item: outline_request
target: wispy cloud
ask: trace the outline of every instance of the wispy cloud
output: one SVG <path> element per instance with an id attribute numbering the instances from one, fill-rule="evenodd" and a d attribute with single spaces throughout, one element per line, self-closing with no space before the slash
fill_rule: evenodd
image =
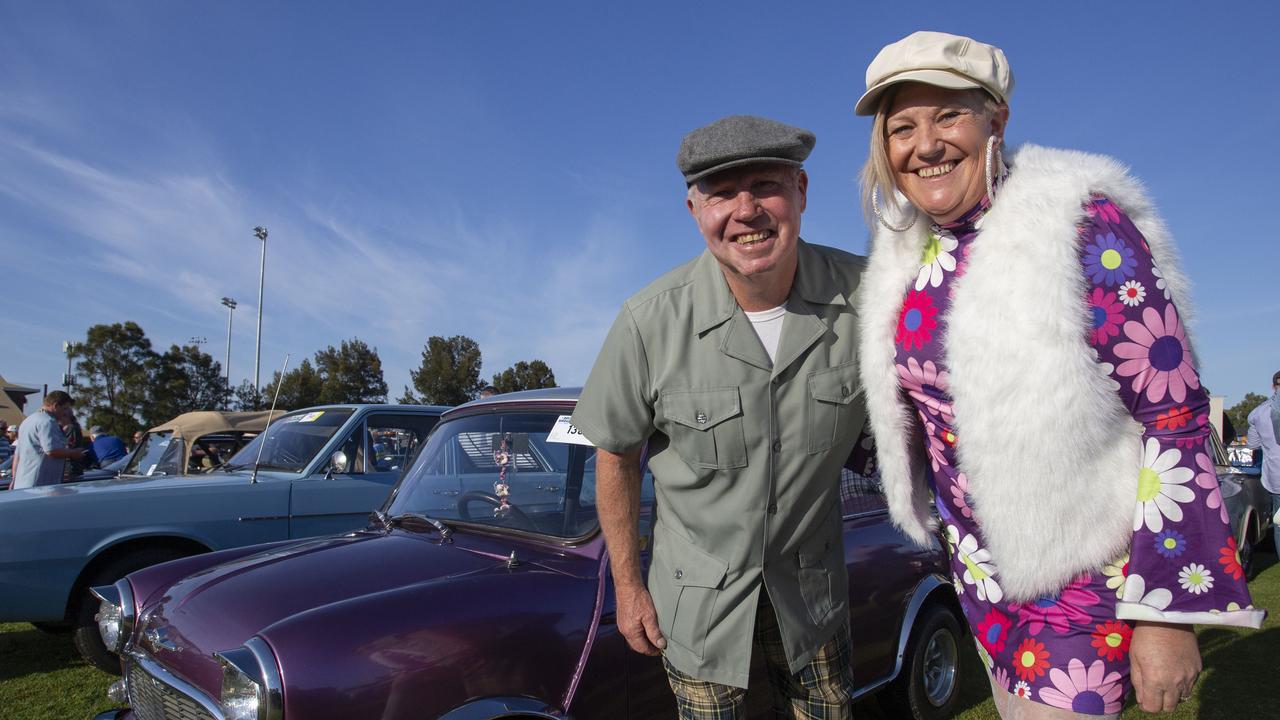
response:
<path id="1" fill-rule="evenodd" d="M 399 214 L 394 224 L 368 222 L 385 215 L 375 198 L 357 198 L 333 209 L 310 197 L 299 197 L 289 206 L 258 207 L 245 184 L 227 177 L 215 162 L 209 166 L 147 164 L 120 155 L 93 162 L 39 142 L 0 121 L 0 161 L 11 169 L 0 177 L 0 195 L 21 206 L 65 248 L 72 248 L 96 270 L 63 291 L 73 304 L 96 305 L 108 297 L 117 299 L 99 321 L 137 320 L 152 333 L 158 325 L 180 342 L 191 334 L 214 335 L 224 315 L 217 298 L 231 294 L 239 299 L 235 377 L 245 374 L 255 300 L 259 246 L 248 231 L 256 222 L 269 225 L 263 367 L 275 367 L 275 357 L 291 351 L 294 363 L 324 346 L 355 336 L 379 348 L 392 394 L 405 382 L 428 335 L 467 334 L 478 341 L 485 355 L 486 376 L 522 359 L 542 358 L 567 382 L 582 382 L 622 298 L 636 287 L 631 270 L 642 263 L 640 238 L 624 207 L 600 207 L 574 219 L 578 229 L 548 239 L 546 231 L 495 213 L 473 218 L 454 203 Z M 209 149 L 183 156 L 217 156 Z"/>

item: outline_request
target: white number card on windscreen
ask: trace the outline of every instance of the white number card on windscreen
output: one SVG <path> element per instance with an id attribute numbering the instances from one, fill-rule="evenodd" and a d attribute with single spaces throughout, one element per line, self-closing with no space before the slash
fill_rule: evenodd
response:
<path id="1" fill-rule="evenodd" d="M 577 428 L 573 426 L 569 415 L 560 415 L 546 438 L 548 443 L 563 443 L 594 446 Z"/>

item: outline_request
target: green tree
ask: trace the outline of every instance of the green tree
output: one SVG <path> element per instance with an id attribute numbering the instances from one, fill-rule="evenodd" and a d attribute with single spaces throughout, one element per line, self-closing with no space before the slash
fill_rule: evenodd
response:
<path id="1" fill-rule="evenodd" d="M 308 359 L 304 359 L 297 367 L 286 372 L 282 377 L 280 371 L 275 371 L 272 381 L 263 389 L 262 395 L 263 409 L 269 408 L 274 398 L 276 408 L 289 410 L 324 404 L 322 398 L 324 383 L 322 376 Z M 280 393 L 276 398 L 277 385 Z"/>
<path id="2" fill-rule="evenodd" d="M 144 412 L 144 418 L 148 426 L 159 425 L 183 413 L 201 410 L 215 410 L 224 407 L 229 393 L 220 363 L 194 345 L 180 347 L 174 344 L 169 350 L 156 358 L 149 390 L 149 401 Z"/>
<path id="3" fill-rule="evenodd" d="M 406 385 L 404 387 L 402 395 L 396 399 L 396 404 L 420 404 L 420 400 L 416 397 L 414 395 L 411 389 Z"/>
<path id="4" fill-rule="evenodd" d="M 528 362 L 521 360 L 509 368 L 493 376 L 492 384 L 497 392 L 502 393 L 532 389 L 557 387 L 553 371 L 545 362 L 536 359 Z"/>
<path id="5" fill-rule="evenodd" d="M 1267 400 L 1267 397 L 1257 393 L 1250 392 L 1245 395 L 1243 400 L 1225 411 L 1237 433 L 1241 435 L 1246 434 L 1248 427 L 1248 414 L 1259 405 Z"/>
<path id="6" fill-rule="evenodd" d="M 483 385 L 479 379 L 482 362 L 481 352 L 477 343 L 469 337 L 459 335 L 448 338 L 431 336 L 424 347 L 420 368 L 410 373 L 413 384 L 422 402 L 430 404 L 449 405 L 458 405 L 473 399 Z"/>
<path id="7" fill-rule="evenodd" d="M 321 403 L 386 403 L 388 388 L 384 378 L 380 358 L 376 350 L 357 338 L 349 341 L 343 340 L 338 348 L 331 346 L 315 354 L 315 367 L 322 379 Z"/>
<path id="8" fill-rule="evenodd" d="M 126 438 L 142 427 L 142 422 L 149 400 L 150 373 L 155 369 L 158 357 L 144 331 L 137 323 L 127 321 L 123 323 L 93 325 L 89 328 L 84 341 L 72 345 L 71 354 L 75 361 L 76 386 L 74 392 L 81 412 L 87 412 L 89 426 L 98 425 L 119 437 Z"/>
<path id="9" fill-rule="evenodd" d="M 241 411 L 248 411 L 265 410 L 269 406 L 264 402 L 263 393 L 247 379 L 231 391 L 231 405 L 234 410 Z"/>

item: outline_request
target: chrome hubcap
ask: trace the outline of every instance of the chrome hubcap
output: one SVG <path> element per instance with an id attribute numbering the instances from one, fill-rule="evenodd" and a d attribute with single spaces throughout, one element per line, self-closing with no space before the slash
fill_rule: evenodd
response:
<path id="1" fill-rule="evenodd" d="M 939 629 L 932 634 L 925 648 L 922 679 L 926 697 L 933 706 L 938 707 L 943 706 L 955 690 L 958 652 L 954 637 L 944 629 Z"/>

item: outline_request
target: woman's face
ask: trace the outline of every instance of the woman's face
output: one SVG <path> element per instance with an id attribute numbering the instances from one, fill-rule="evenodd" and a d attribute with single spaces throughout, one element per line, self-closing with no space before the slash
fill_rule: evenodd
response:
<path id="1" fill-rule="evenodd" d="M 1000 106 L 995 113 L 989 114 L 984 110 L 981 91 L 953 90 L 913 82 L 904 84 L 893 98 L 886 120 L 887 154 L 899 189 L 913 205 L 939 223 L 952 222 L 977 204 L 985 194 L 985 148 L 989 137 L 995 135 L 999 142 L 1009 113 L 1006 106 Z"/>

